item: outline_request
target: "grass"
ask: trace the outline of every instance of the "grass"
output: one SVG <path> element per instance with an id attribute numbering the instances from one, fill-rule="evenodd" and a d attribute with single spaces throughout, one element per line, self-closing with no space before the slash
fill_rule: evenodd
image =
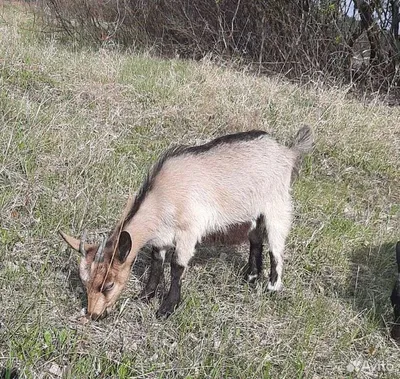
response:
<path id="1" fill-rule="evenodd" d="M 399 238 L 400 193 L 399 108 L 386 106 L 377 100 L 365 102 L 351 99 L 345 88 L 326 88 L 317 83 L 302 88 L 278 78 L 258 77 L 247 72 L 213 65 L 210 61 L 194 62 L 160 59 L 142 54 L 124 53 L 108 46 L 98 50 L 78 49 L 32 33 L 33 13 L 18 4 L 4 3 L 0 11 L 0 208 L 2 219 L 0 229 L 0 370 L 0 377 L 13 377 L 13 369 L 26 378 L 224 378 L 342 378 L 397 377 L 400 366 L 400 349 L 387 337 L 392 315 L 388 296 L 395 278 L 394 245 Z M 259 128 L 269 132 L 282 142 L 288 143 L 301 124 L 311 124 L 317 137 L 314 153 L 305 159 L 300 177 L 294 185 L 295 221 L 288 241 L 283 293 L 268 294 L 262 282 L 252 289 L 241 281 L 241 271 L 246 261 L 248 247 L 202 246 L 199 251 L 184 282 L 183 303 L 172 317 L 163 322 L 154 318 L 159 299 L 147 305 L 134 299 L 147 275 L 149 259 L 147 251 L 142 253 L 116 311 L 106 319 L 82 327 L 75 321 L 86 301 L 77 273 L 78 256 L 56 234 L 60 228 L 77 236 L 87 227 L 94 239 L 99 232 L 108 231 L 118 219 L 129 194 L 138 187 L 148 167 L 165 148 L 176 143 L 197 143 L 228 132 Z M 361 370 L 350 372 L 349 363 L 362 362 Z"/>

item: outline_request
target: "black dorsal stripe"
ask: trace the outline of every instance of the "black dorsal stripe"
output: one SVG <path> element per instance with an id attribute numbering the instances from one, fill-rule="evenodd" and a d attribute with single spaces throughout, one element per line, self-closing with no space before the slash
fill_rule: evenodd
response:
<path id="1" fill-rule="evenodd" d="M 193 154 L 199 154 L 207 152 L 216 147 L 226 144 L 231 144 L 241 142 L 245 142 L 254 140 L 259 138 L 262 136 L 267 135 L 267 133 L 263 131 L 257 130 L 251 130 L 253 131 L 234 133 L 236 134 L 231 134 L 219 137 L 207 143 L 200 145 L 187 147 L 185 152 Z"/>

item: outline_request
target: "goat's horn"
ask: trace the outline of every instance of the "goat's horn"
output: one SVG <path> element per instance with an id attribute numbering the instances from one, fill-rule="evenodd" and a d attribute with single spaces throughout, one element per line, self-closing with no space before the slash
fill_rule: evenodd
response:
<path id="1" fill-rule="evenodd" d="M 103 235 L 102 241 L 99 246 L 98 250 L 95 257 L 95 262 L 102 262 L 104 258 L 104 250 L 107 240 L 108 239 L 104 236 Z"/>
<path id="2" fill-rule="evenodd" d="M 86 250 L 85 249 L 86 232 L 86 230 L 85 230 L 80 241 L 79 247 L 79 251 L 82 255 L 85 258 L 87 254 Z"/>

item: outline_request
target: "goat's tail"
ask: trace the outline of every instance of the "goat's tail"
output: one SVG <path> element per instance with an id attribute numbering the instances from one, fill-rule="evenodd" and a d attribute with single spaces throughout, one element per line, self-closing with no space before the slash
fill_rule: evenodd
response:
<path id="1" fill-rule="evenodd" d="M 294 164 L 291 176 L 291 184 L 295 180 L 299 173 L 303 155 L 311 151 L 313 146 L 313 132 L 309 126 L 303 126 L 297 133 L 294 138 L 293 142 L 288 146 L 297 153 L 297 158 Z"/>
<path id="2" fill-rule="evenodd" d="M 300 155 L 303 155 L 311 151 L 311 150 L 313 146 L 313 134 L 311 128 L 308 126 L 303 126 L 297 133 L 294 138 L 293 142 L 291 143 L 290 148 L 298 151 Z"/>

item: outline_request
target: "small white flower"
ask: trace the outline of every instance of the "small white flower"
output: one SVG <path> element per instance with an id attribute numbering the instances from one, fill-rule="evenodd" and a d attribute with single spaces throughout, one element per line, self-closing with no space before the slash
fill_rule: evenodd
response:
<path id="1" fill-rule="evenodd" d="M 346 367 L 347 372 L 350 372 L 351 373 L 355 371 L 355 366 L 351 363 L 349 363 Z"/>
<path id="2" fill-rule="evenodd" d="M 346 368 L 348 372 L 359 372 L 362 365 L 362 363 L 361 361 L 357 359 L 358 360 L 353 360 L 348 364 Z"/>
<path id="3" fill-rule="evenodd" d="M 52 363 L 51 367 L 49 368 L 49 372 L 54 375 L 60 377 L 62 376 L 62 370 L 56 363 Z"/>

